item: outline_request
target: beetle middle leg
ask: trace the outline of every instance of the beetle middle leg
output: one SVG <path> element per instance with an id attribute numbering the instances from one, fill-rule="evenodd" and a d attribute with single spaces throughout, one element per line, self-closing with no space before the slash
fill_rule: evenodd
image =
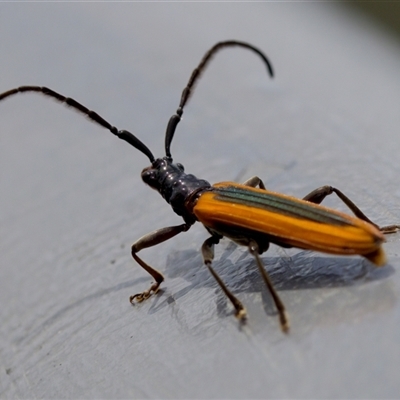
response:
<path id="1" fill-rule="evenodd" d="M 153 277 L 155 281 L 150 287 L 149 289 L 141 293 L 130 296 L 130 301 L 133 305 L 135 299 L 139 303 L 140 302 L 148 298 L 153 294 L 157 292 L 161 283 L 163 282 L 164 278 L 162 274 L 143 261 L 136 253 L 143 249 L 154 246 L 170 239 L 180 233 L 188 231 L 191 225 L 185 223 L 177 226 L 168 227 L 156 230 L 144 236 L 135 242 L 132 246 L 131 254 L 135 261 Z"/>
<path id="2" fill-rule="evenodd" d="M 400 225 L 391 225 L 380 227 L 369 219 L 351 200 L 338 189 L 329 185 L 325 185 L 316 189 L 308 194 L 302 199 L 309 201 L 313 203 L 320 204 L 329 194 L 335 193 L 349 208 L 357 217 L 373 225 L 379 229 L 382 233 L 387 234 L 394 233 L 400 230 Z"/>
<path id="3" fill-rule="evenodd" d="M 214 258 L 214 245 L 219 243 L 221 236 L 212 236 L 203 243 L 201 251 L 202 251 L 203 259 L 205 264 L 225 294 L 229 299 L 233 305 L 235 309 L 235 315 L 239 320 L 243 321 L 246 317 L 247 313 L 245 308 L 241 302 L 234 296 L 221 279 L 212 267 L 211 265 Z"/>
<path id="4" fill-rule="evenodd" d="M 272 297 L 278 312 L 282 331 L 286 333 L 289 329 L 289 321 L 286 309 L 275 288 L 273 285 L 271 280 L 267 272 L 264 267 L 259 254 L 259 246 L 254 240 L 250 241 L 248 248 L 251 254 L 254 256 L 261 275 Z"/>

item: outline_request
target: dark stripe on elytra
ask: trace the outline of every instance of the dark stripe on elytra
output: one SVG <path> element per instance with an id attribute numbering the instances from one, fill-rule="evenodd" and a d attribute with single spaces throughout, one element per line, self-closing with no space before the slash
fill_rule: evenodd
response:
<path id="1" fill-rule="evenodd" d="M 213 188 L 213 192 L 216 193 L 215 199 L 222 201 L 261 209 L 298 219 L 338 226 L 351 225 L 348 220 L 338 215 L 332 213 L 324 209 L 313 207 L 305 202 L 297 202 L 290 199 L 283 198 L 267 192 L 257 192 L 234 186 L 221 187 Z"/>

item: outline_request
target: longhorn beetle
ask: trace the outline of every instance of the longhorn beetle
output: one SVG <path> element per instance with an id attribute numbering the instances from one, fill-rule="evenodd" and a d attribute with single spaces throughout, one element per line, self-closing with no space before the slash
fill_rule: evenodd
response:
<path id="1" fill-rule="evenodd" d="M 254 257 L 258 268 L 276 306 L 282 330 L 286 333 L 290 327 L 285 307 L 264 268 L 260 256 L 273 243 L 285 248 L 293 247 L 343 255 L 362 255 L 377 266 L 385 265 L 385 255 L 381 246 L 384 241 L 384 234 L 393 233 L 400 229 L 400 224 L 380 227 L 374 223 L 346 196 L 338 189 L 331 186 L 322 186 L 300 199 L 267 190 L 259 177 L 255 176 L 240 184 L 233 182 L 223 182 L 212 185 L 207 181 L 185 173 L 182 164 L 173 162 L 170 147 L 176 128 L 181 119 L 184 108 L 190 97 L 195 84 L 215 53 L 224 48 L 236 46 L 250 50 L 260 57 L 265 65 L 270 76 L 273 77 L 273 69 L 268 59 L 259 49 L 245 42 L 231 40 L 217 43 L 207 52 L 192 73 L 188 82 L 182 93 L 178 109 L 168 122 L 165 138 L 165 156 L 156 159 L 146 145 L 130 132 L 117 129 L 95 112 L 90 110 L 73 99 L 64 96 L 46 87 L 32 86 L 21 86 L 0 94 L 0 101 L 17 93 L 32 92 L 39 92 L 69 106 L 85 115 L 94 122 L 102 126 L 121 139 L 127 142 L 147 156 L 151 164 L 142 171 L 141 176 L 143 181 L 158 192 L 171 206 L 174 212 L 183 218 L 183 224 L 156 230 L 142 237 L 133 244 L 131 252 L 135 261 L 154 278 L 155 282 L 146 290 L 130 297 L 130 303 L 141 302 L 157 292 L 164 279 L 162 274 L 142 260 L 138 255 L 141 250 L 157 245 L 189 229 L 197 221 L 201 222 L 211 236 L 203 243 L 201 251 L 206 266 L 235 308 L 235 316 L 242 321 L 246 318 L 246 311 L 243 305 L 226 286 L 211 265 L 214 257 L 214 246 L 225 236 L 238 244 L 246 246 Z M 319 205 L 331 193 L 335 193 L 355 215 L 356 217 Z"/>

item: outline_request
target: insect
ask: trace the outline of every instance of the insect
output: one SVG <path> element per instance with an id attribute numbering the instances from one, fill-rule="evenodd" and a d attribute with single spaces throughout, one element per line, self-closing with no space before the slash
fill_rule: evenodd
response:
<path id="1" fill-rule="evenodd" d="M 162 274 L 144 261 L 137 255 L 141 250 L 157 245 L 189 229 L 197 221 L 203 224 L 210 235 L 201 247 L 204 263 L 234 307 L 236 317 L 242 321 L 246 318 L 246 310 L 242 303 L 226 286 L 212 266 L 214 255 L 214 248 L 224 236 L 241 245 L 246 246 L 255 259 L 258 268 L 275 304 L 278 313 L 281 329 L 286 333 L 289 329 L 289 319 L 284 305 L 263 265 L 260 255 L 268 249 L 270 242 L 286 248 L 294 247 L 342 255 L 361 255 L 377 266 L 385 265 L 385 256 L 382 246 L 385 234 L 396 232 L 400 227 L 399 225 L 380 227 L 375 224 L 345 195 L 338 189 L 331 186 L 322 186 L 301 199 L 267 190 L 262 180 L 256 176 L 241 184 L 233 182 L 223 182 L 212 185 L 207 181 L 186 173 L 182 164 L 173 162 L 170 147 L 177 127 L 183 114 L 183 110 L 191 95 L 195 84 L 215 53 L 224 48 L 235 46 L 249 50 L 259 56 L 265 65 L 269 75 L 273 78 L 273 69 L 267 57 L 259 49 L 245 42 L 231 40 L 219 42 L 209 49 L 192 73 L 188 82 L 182 93 L 178 109 L 168 122 L 165 138 L 165 156 L 156 159 L 146 145 L 130 132 L 117 129 L 95 112 L 90 110 L 73 99 L 64 96 L 46 87 L 32 86 L 21 86 L 0 94 L 0 101 L 18 93 L 37 92 L 63 103 L 82 113 L 94 122 L 102 126 L 121 139 L 126 141 L 146 156 L 151 165 L 143 169 L 141 176 L 143 181 L 158 192 L 171 206 L 175 213 L 183 218 L 182 224 L 156 230 L 143 236 L 132 245 L 131 254 L 135 261 L 154 278 L 155 282 L 146 290 L 130 297 L 130 303 L 141 302 L 157 292 L 164 279 Z M 352 216 L 319 205 L 324 199 L 334 192 L 349 208 L 356 216 Z"/>

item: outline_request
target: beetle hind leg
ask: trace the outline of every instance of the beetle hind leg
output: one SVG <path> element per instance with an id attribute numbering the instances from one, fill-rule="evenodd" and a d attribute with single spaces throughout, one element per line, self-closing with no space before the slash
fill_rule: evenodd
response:
<path id="1" fill-rule="evenodd" d="M 338 189 L 328 185 L 326 185 L 321 187 L 314 190 L 304 197 L 303 200 L 306 200 L 316 204 L 320 204 L 329 194 L 335 193 L 349 208 L 353 212 L 356 217 L 373 225 L 377 228 L 384 234 L 389 234 L 394 233 L 400 230 L 400 225 L 396 225 L 396 224 L 380 227 L 368 218 L 353 202 L 343 193 Z"/>
<path id="2" fill-rule="evenodd" d="M 219 243 L 220 237 L 218 236 L 212 236 L 203 243 L 201 251 L 203 256 L 204 263 L 227 297 L 228 297 L 235 309 L 235 315 L 240 321 L 244 321 L 247 317 L 247 313 L 245 308 L 241 302 L 233 295 L 212 267 L 211 265 L 214 258 L 214 245 Z"/>

